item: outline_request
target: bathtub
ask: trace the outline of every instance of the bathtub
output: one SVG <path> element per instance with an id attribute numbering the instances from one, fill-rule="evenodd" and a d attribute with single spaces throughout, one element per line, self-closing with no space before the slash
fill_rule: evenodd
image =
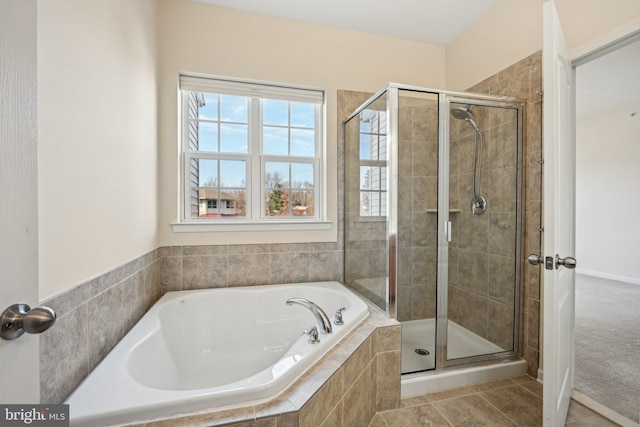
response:
<path id="1" fill-rule="evenodd" d="M 310 283 L 169 292 L 158 301 L 77 388 L 65 402 L 69 405 L 71 426 L 110 425 L 155 419 L 224 406 L 271 399 L 283 391 L 369 314 L 368 307 L 361 299 L 337 282 Z M 343 307 L 343 325 L 333 325 L 333 333 L 319 335 L 320 343 L 311 344 L 303 331 L 318 324 L 309 310 L 299 305 L 285 305 L 286 300 L 294 297 L 305 298 L 319 305 L 333 322 L 335 311 Z"/>

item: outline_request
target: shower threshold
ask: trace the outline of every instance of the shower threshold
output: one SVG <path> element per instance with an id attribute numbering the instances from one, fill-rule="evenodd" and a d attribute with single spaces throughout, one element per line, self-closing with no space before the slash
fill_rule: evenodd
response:
<path id="1" fill-rule="evenodd" d="M 402 378 L 401 393 L 403 397 L 437 391 L 455 387 L 461 387 L 472 384 L 525 374 L 527 367 L 525 360 L 505 361 L 495 361 L 482 366 L 476 366 L 443 371 L 435 371 L 435 318 L 402 322 L 402 339 L 401 366 Z M 473 356 L 501 352 L 505 350 L 454 322 L 449 319 L 448 324 L 447 350 L 449 359 L 458 359 Z"/>

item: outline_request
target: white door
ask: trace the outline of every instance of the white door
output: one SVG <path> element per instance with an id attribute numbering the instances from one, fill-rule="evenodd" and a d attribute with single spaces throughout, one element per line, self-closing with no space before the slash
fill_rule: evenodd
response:
<path id="1" fill-rule="evenodd" d="M 544 91 L 543 122 L 544 136 L 544 248 L 543 329 L 543 362 L 544 382 L 543 415 L 545 427 L 564 426 L 573 385 L 574 361 L 574 349 L 573 345 L 574 327 L 575 278 L 569 259 L 564 257 L 574 257 L 575 237 L 574 217 L 575 195 L 575 144 L 572 131 L 572 115 L 573 73 L 566 43 L 553 0 L 543 5 L 543 69 Z"/>
<path id="2" fill-rule="evenodd" d="M 37 191 L 37 142 L 36 99 L 37 95 L 36 52 L 36 0 L 0 0 L 0 312 L 13 303 L 25 303 L 33 307 L 38 304 Z M 4 404 L 15 403 L 39 403 L 39 336 L 26 334 L 16 340 L 8 341 L 0 339 L 0 402 Z"/>

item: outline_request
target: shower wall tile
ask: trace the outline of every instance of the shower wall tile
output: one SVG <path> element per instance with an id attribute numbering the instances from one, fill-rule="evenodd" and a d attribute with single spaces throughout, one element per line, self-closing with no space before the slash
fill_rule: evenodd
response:
<path id="1" fill-rule="evenodd" d="M 509 122 L 489 129 L 488 145 L 490 161 L 488 166 L 492 169 L 508 167 L 512 167 L 517 164 L 517 146 L 511 142 L 517 137 L 517 128 L 512 124 L 515 117 L 515 113 L 511 112 Z"/>
<path id="2" fill-rule="evenodd" d="M 488 215 L 490 220 L 489 229 L 489 252 L 492 254 L 506 256 L 513 256 L 515 248 L 516 224 L 516 217 L 515 213 L 492 213 Z"/>
<path id="3" fill-rule="evenodd" d="M 488 295 L 489 277 L 489 254 L 482 252 L 476 252 L 464 250 L 458 250 L 458 256 L 465 261 L 458 266 L 458 287 L 462 288 L 466 290 L 486 297 Z"/>
<path id="4" fill-rule="evenodd" d="M 459 312 L 459 321 L 460 325 L 484 338 L 488 338 L 488 332 L 487 328 L 488 318 L 488 305 L 489 301 L 487 298 L 462 289 L 458 288 L 458 296 L 457 300 Z"/>
<path id="5" fill-rule="evenodd" d="M 516 189 L 517 179 L 517 167 L 491 169 L 487 175 L 487 183 L 485 192 L 487 200 L 491 200 L 491 212 L 516 212 L 516 207 L 517 193 Z"/>
<path id="6" fill-rule="evenodd" d="M 478 252 L 489 252 L 490 219 L 490 215 L 485 214 L 480 216 L 471 214 L 470 210 L 464 209 L 459 215 L 460 224 L 459 225 L 459 233 L 458 244 L 459 249 L 468 250 Z M 470 206 L 471 197 L 470 197 L 464 207 Z"/>
<path id="7" fill-rule="evenodd" d="M 488 334 L 487 339 L 505 350 L 513 349 L 514 313 L 514 304 L 507 304 L 489 299 L 488 304 Z"/>
<path id="8" fill-rule="evenodd" d="M 488 275 L 489 281 L 489 295 L 490 297 L 505 303 L 514 303 L 514 285 L 516 278 L 514 266 L 515 262 L 514 258 L 495 255 L 489 255 L 489 271 Z"/>

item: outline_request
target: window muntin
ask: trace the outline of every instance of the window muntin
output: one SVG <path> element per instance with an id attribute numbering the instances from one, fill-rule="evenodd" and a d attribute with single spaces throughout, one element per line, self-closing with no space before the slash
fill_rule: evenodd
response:
<path id="1" fill-rule="evenodd" d="M 183 106 L 183 126 L 182 149 L 185 167 L 183 221 L 204 220 L 212 222 L 289 220 L 320 219 L 322 196 L 322 111 L 323 95 L 321 91 L 287 88 L 182 76 L 181 87 Z"/>

